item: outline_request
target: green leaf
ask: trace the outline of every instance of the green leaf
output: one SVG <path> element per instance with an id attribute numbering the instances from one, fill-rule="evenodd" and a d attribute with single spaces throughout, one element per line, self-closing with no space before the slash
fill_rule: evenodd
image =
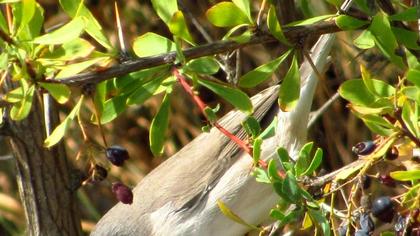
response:
<path id="1" fill-rule="evenodd" d="M 163 147 L 165 138 L 165 134 L 168 127 L 169 122 L 170 100 L 170 93 L 166 93 L 158 112 L 152 121 L 150 128 L 150 133 L 149 137 L 150 147 L 153 154 L 153 155 L 158 156 L 162 154 L 163 152 Z"/>
<path id="2" fill-rule="evenodd" d="M 389 20 L 394 21 L 418 21 L 416 20 L 420 19 L 420 13 L 418 9 L 418 7 L 411 7 L 399 13 L 389 16 Z"/>
<path id="3" fill-rule="evenodd" d="M 369 49 L 375 46 L 375 39 L 373 35 L 370 31 L 366 30 L 365 29 L 354 41 L 354 45 L 359 48 L 362 49 Z"/>
<path id="4" fill-rule="evenodd" d="M 253 157 L 254 165 L 257 165 L 260 159 L 261 154 L 261 150 L 262 140 L 263 139 L 257 138 L 255 140 L 254 138 L 253 147 Z"/>
<path id="5" fill-rule="evenodd" d="M 272 5 L 269 10 L 267 17 L 267 25 L 270 32 L 274 37 L 282 43 L 289 46 L 291 45 L 284 35 L 280 24 L 276 15 L 276 11 L 274 6 Z"/>
<path id="6" fill-rule="evenodd" d="M 261 132 L 261 128 L 259 123 L 257 119 L 252 116 L 248 116 L 245 120 L 241 122 L 241 123 L 247 134 L 253 138 L 257 137 Z"/>
<path id="7" fill-rule="evenodd" d="M 83 33 L 85 26 L 85 21 L 80 17 L 76 17 L 68 23 L 56 30 L 50 33 L 37 37 L 33 40 L 33 43 L 40 44 L 49 44 L 53 45 L 58 44 L 62 44 L 70 41 L 78 37 Z"/>
<path id="8" fill-rule="evenodd" d="M 257 182 L 264 183 L 266 183 L 271 184 L 271 180 L 269 178 L 269 176 L 268 176 L 266 171 L 261 168 L 256 167 L 253 173 L 253 174 L 255 177 Z"/>
<path id="9" fill-rule="evenodd" d="M 275 135 L 277 126 L 277 117 L 276 115 L 268 127 L 264 129 L 264 130 L 258 137 L 264 140 Z"/>
<path id="10" fill-rule="evenodd" d="M 310 163 L 310 153 L 313 147 L 313 142 L 309 142 L 302 147 L 299 153 L 299 155 L 295 165 L 295 173 L 297 177 L 301 176 L 306 170 L 309 167 Z"/>
<path id="11" fill-rule="evenodd" d="M 120 114 L 124 111 L 125 111 L 127 107 L 126 103 L 128 96 L 127 94 L 121 94 L 123 95 L 116 96 L 107 100 L 103 105 L 103 110 L 100 118 L 101 122 L 101 124 L 105 124 L 113 120 Z"/>
<path id="12" fill-rule="evenodd" d="M 217 204 L 223 215 L 234 221 L 251 229 L 258 230 L 259 230 L 259 228 L 246 222 L 232 211 L 231 209 L 220 200 L 217 200 Z"/>
<path id="13" fill-rule="evenodd" d="M 183 13 L 180 11 L 176 11 L 168 24 L 170 31 L 173 35 L 178 37 L 184 40 L 190 44 L 195 45 L 193 41 L 192 37 L 189 32 L 188 29 Z"/>
<path id="14" fill-rule="evenodd" d="M 246 14 L 237 6 L 231 2 L 221 2 L 209 8 L 206 14 L 208 20 L 214 25 L 220 27 L 231 27 L 242 24 L 250 24 L 252 23 L 248 18 Z"/>
<path id="15" fill-rule="evenodd" d="M 63 120 L 45 140 L 44 143 L 44 147 L 48 147 L 48 148 L 56 144 L 62 139 L 65 134 L 65 133 L 71 124 L 71 123 L 79 112 L 83 101 L 83 97 L 81 97 L 78 102 L 74 107 L 67 117 Z"/>
<path id="16" fill-rule="evenodd" d="M 312 174 L 319 166 L 322 162 L 323 156 L 323 150 L 319 148 L 318 147 L 313 158 L 309 166 L 302 174 L 302 175 L 306 175 L 308 176 Z"/>
<path id="17" fill-rule="evenodd" d="M 393 33 L 396 37 L 398 41 L 398 42 L 402 43 L 405 47 L 416 50 L 420 49 L 420 47 L 418 43 L 419 41 L 419 37 L 418 33 L 408 30 L 397 27 L 392 27 L 392 31 Z"/>
<path id="18" fill-rule="evenodd" d="M 403 94 L 408 98 L 412 100 L 417 102 L 417 104 L 420 104 L 420 87 L 412 86 L 406 86 L 402 88 L 401 89 L 401 93 Z"/>
<path id="19" fill-rule="evenodd" d="M 395 52 L 398 48 L 398 44 L 394 35 L 392 32 L 390 24 L 386 16 L 380 13 L 374 16 L 371 24 L 368 30 L 374 35 L 375 39 L 375 43 L 381 51 L 385 57 L 386 57 L 393 63 L 401 68 L 404 68 L 404 64 L 401 57 L 396 55 Z"/>
<path id="20" fill-rule="evenodd" d="M 420 170 L 409 170 L 407 171 L 395 171 L 390 173 L 390 175 L 393 179 L 401 181 L 412 181 L 420 179 Z"/>
<path id="21" fill-rule="evenodd" d="M 287 57 L 291 52 L 293 50 L 289 50 L 282 55 L 274 60 L 262 65 L 255 69 L 247 73 L 240 78 L 239 82 L 239 86 L 246 88 L 251 88 L 267 80 Z"/>
<path id="22" fill-rule="evenodd" d="M 23 6 L 19 4 L 13 4 L 12 6 L 14 18 L 15 22 L 14 21 L 14 26 L 19 27 L 18 31 L 16 34 L 18 39 L 22 41 L 29 41 L 31 40 L 40 34 L 43 24 L 44 18 L 43 13 L 44 15 L 44 10 L 39 4 L 35 2 L 35 6 L 34 9 L 31 2 L 28 6 Z M 24 16 L 25 12 L 24 11 L 31 15 L 30 17 Z M 23 24 L 22 20 L 24 20 L 26 23 Z M 23 8 L 28 8 L 24 10 Z"/>
<path id="23" fill-rule="evenodd" d="M 288 27 L 293 26 L 297 26 L 310 25 L 318 22 L 323 21 L 330 18 L 337 16 L 333 14 L 328 14 L 330 15 L 323 15 L 314 17 L 307 19 L 296 21 L 290 23 L 286 25 Z"/>
<path id="24" fill-rule="evenodd" d="M 6 33 L 9 33 L 8 26 L 7 22 L 6 21 L 2 12 L 0 12 L 0 29 Z"/>
<path id="25" fill-rule="evenodd" d="M 370 74 L 367 70 L 362 64 L 360 67 L 361 69 L 361 73 L 363 82 L 366 87 L 370 93 L 377 97 L 387 97 L 391 96 L 395 93 L 395 89 L 390 85 L 380 80 L 374 80 Z"/>
<path id="26" fill-rule="evenodd" d="M 177 2 L 176 0 L 153 0 L 151 1 L 154 9 L 160 18 L 167 24 L 171 21 L 173 15 L 178 11 L 178 7 Z"/>
<path id="27" fill-rule="evenodd" d="M 270 217 L 271 217 L 281 222 L 283 222 L 285 217 L 285 216 L 280 210 L 276 209 L 272 209 L 270 212 Z"/>
<path id="28" fill-rule="evenodd" d="M 359 105 L 368 106 L 374 103 L 378 98 L 378 97 L 371 93 L 367 87 L 366 87 L 364 82 L 360 79 L 354 79 L 352 80 L 347 80 L 340 86 L 339 91 L 340 96 L 344 98 L 354 104 Z M 388 84 L 380 80 L 372 79 L 371 82 L 371 88 L 383 97 L 388 97 L 395 93 L 395 89 Z"/>
<path id="29" fill-rule="evenodd" d="M 358 29 L 365 25 L 369 24 L 369 22 L 368 21 L 360 20 L 356 18 L 346 15 L 339 15 L 336 19 L 336 23 L 339 28 L 343 30 L 353 30 Z"/>
<path id="30" fill-rule="evenodd" d="M 299 187 L 296 179 L 294 175 L 289 171 L 287 171 L 286 174 L 286 178 L 285 178 L 283 183 L 282 190 L 285 193 L 287 193 L 292 201 L 292 202 L 297 203 L 300 199 L 301 196 L 299 191 Z"/>
<path id="31" fill-rule="evenodd" d="M 62 84 L 49 83 L 39 82 L 40 85 L 47 90 L 50 94 L 58 103 L 63 104 L 67 102 L 70 96 L 71 92 L 70 90 L 66 85 Z"/>
<path id="32" fill-rule="evenodd" d="M 316 210 L 308 209 L 309 216 L 311 217 L 313 222 L 322 230 L 322 235 L 326 236 L 330 236 L 331 234 L 331 230 L 330 226 L 329 221 L 322 211 L 318 210 Z"/>
<path id="33" fill-rule="evenodd" d="M 214 74 L 218 72 L 220 67 L 219 64 L 215 58 L 210 56 L 205 56 L 207 57 L 203 57 L 196 59 L 194 59 L 189 61 L 184 68 L 187 72 L 188 71 L 194 72 L 200 74 L 210 75 Z"/>
<path id="34" fill-rule="evenodd" d="M 30 111 L 32 106 L 33 95 L 35 90 L 35 86 L 31 85 L 28 89 L 24 91 L 23 99 L 18 102 L 13 104 L 13 106 L 10 111 L 10 116 L 12 120 L 18 121 L 23 119 L 26 118 Z"/>
<path id="35" fill-rule="evenodd" d="M 393 129 L 394 127 L 381 117 L 380 117 L 376 115 L 365 115 L 362 117 L 361 118 L 367 127 L 374 133 L 376 133 L 383 136 L 387 136 L 391 135 L 394 131 Z"/>
<path id="36" fill-rule="evenodd" d="M 36 1 L 34 0 L 22 0 L 22 16 L 19 28 L 18 27 L 17 34 L 18 34 L 28 25 L 35 13 L 36 9 Z"/>
<path id="37" fill-rule="evenodd" d="M 136 38 L 133 44 L 133 49 L 136 55 L 140 57 L 144 57 L 151 56 L 159 54 L 167 53 L 172 51 L 176 51 L 176 47 L 175 43 L 168 39 L 164 37 L 154 33 L 149 32 L 137 38 Z"/>
<path id="38" fill-rule="evenodd" d="M 409 70 L 406 76 L 407 80 L 411 82 L 415 85 L 420 88 L 420 70 L 414 69 L 409 69 Z"/>
<path id="39" fill-rule="evenodd" d="M 253 109 L 252 104 L 248 96 L 243 92 L 238 89 L 232 88 L 226 85 L 221 84 L 206 80 L 200 79 L 199 78 L 198 83 L 206 87 L 224 99 L 238 109 L 249 114 L 252 113 Z"/>
<path id="40" fill-rule="evenodd" d="M 279 101 L 280 109 L 285 112 L 290 111 L 295 107 L 298 101 L 300 93 L 300 75 L 299 68 L 296 55 L 294 55 L 291 65 L 291 66 L 286 74 L 280 87 L 279 94 Z"/>
<path id="41" fill-rule="evenodd" d="M 419 122 L 418 123 L 419 117 L 418 106 L 417 104 L 411 105 L 409 101 L 405 101 L 403 105 L 402 112 L 401 116 L 404 122 L 408 129 L 415 137 L 419 138 L 420 137 L 419 124 L 418 126 Z"/>
<path id="42" fill-rule="evenodd" d="M 149 82 L 139 86 L 136 90 L 134 90 L 128 98 L 127 103 L 127 105 L 138 104 L 142 104 L 149 98 L 154 95 L 154 94 L 159 87 L 162 83 L 165 78 L 166 77 L 161 76 L 160 78 L 155 78 Z"/>
<path id="43" fill-rule="evenodd" d="M 98 63 L 99 63 L 102 61 L 108 60 L 110 58 L 104 58 L 98 57 L 100 58 L 95 58 L 84 61 L 79 63 L 71 64 L 64 66 L 60 71 L 55 77 L 57 79 L 64 78 L 66 77 L 75 75 Z"/>
<path id="44" fill-rule="evenodd" d="M 251 23 L 253 22 L 252 16 L 251 15 L 250 4 L 250 0 L 232 0 L 233 3 L 246 15 Z"/>
<path id="45" fill-rule="evenodd" d="M 41 58 L 36 59 L 38 60 L 54 60 L 71 61 L 80 58 L 84 58 L 91 54 L 95 48 L 95 47 L 86 40 L 79 38 L 75 38 L 77 39 L 72 40 L 57 47 L 52 51 L 48 51 L 40 55 Z"/>
<path id="46" fill-rule="evenodd" d="M 85 24 L 86 22 L 85 28 L 86 32 L 96 40 L 100 44 L 107 49 L 110 50 L 113 48 L 111 44 L 105 35 L 101 26 L 86 6 L 84 6 L 82 0 L 59 0 L 61 6 L 67 14 L 74 18 L 78 17 L 78 16 L 86 18 Z"/>
<path id="47" fill-rule="evenodd" d="M 269 162 L 267 169 L 268 174 L 272 182 L 277 181 L 283 181 L 283 179 L 279 176 L 278 171 L 276 164 L 276 161 L 273 159 L 272 158 Z"/>

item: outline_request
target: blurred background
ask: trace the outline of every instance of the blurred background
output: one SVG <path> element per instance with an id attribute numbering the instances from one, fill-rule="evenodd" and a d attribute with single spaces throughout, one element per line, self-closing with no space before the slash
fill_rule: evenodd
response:
<path id="1" fill-rule="evenodd" d="M 107 180 L 96 184 L 86 184 L 78 192 L 84 231 L 89 232 L 102 215 L 117 202 L 110 188 L 112 182 L 120 180 L 132 188 L 149 172 L 201 133 L 201 127 L 205 124 L 200 112 L 180 87 L 176 87 L 174 91 L 175 95 L 171 102 L 170 126 L 166 136 L 165 153 L 160 157 L 153 157 L 149 148 L 148 134 L 150 124 L 159 107 L 162 97 L 156 96 L 150 99 L 141 106 L 132 106 L 115 120 L 104 126 L 105 135 L 110 145 L 121 145 L 129 151 L 130 158 L 123 167 L 107 166 L 109 172 Z M 352 115 L 346 107 L 346 102 L 339 98 L 334 101 L 329 109 L 320 117 L 309 131 L 309 139 L 324 150 L 324 160 L 322 167 L 327 173 L 353 161 L 357 158 L 351 151 L 352 146 L 359 142 L 373 138 L 362 122 Z M 365 65 L 373 74 L 391 82 L 395 82 L 398 70 L 390 64 L 376 50 L 362 51 L 354 47 L 351 42 L 359 32 L 352 33 L 339 33 L 330 60 L 330 65 L 325 73 L 326 80 L 321 83 L 317 91 L 313 109 L 318 109 L 335 94 L 340 84 L 346 80 L 359 77 L 359 64 Z M 19 235 L 24 234 L 25 223 L 15 179 L 15 163 L 8 147 L 7 141 L 0 136 L 0 235 Z M 126 40 L 130 45 L 135 38 L 149 31 L 171 38 L 171 34 L 164 23 L 156 15 L 149 1 L 139 0 L 118 1 Z M 213 26 L 206 20 L 205 13 L 207 9 L 219 1 L 209 1 L 179 0 L 179 4 L 188 22 L 190 31 L 198 44 L 203 44 L 220 39 L 228 31 Z M 335 13 L 337 8 L 325 1 L 313 0 L 297 0 L 294 8 L 287 8 L 280 17 L 283 24 L 296 20 L 319 15 Z M 280 55 L 285 49 L 277 43 L 242 48 L 240 61 L 242 74 Z M 114 1 L 104 0 L 86 0 L 85 3 L 102 25 L 114 45 L 118 46 L 114 10 Z M 60 8 L 56 0 L 38 0 L 45 10 L 45 29 L 68 21 L 68 17 Z M 65 139 L 69 160 L 81 170 L 85 169 L 83 160 L 76 160 L 76 156 L 83 144 L 80 131 L 75 124 Z M 221 104 L 220 117 L 233 108 L 211 92 L 203 89 L 199 92 L 204 101 L 213 106 Z M 262 89 L 280 80 L 289 66 L 283 65 L 272 80 L 251 90 L 245 90 L 250 95 L 255 94 Z M 87 132 L 99 143 L 103 143 L 98 127 L 86 124 Z M 74 104 L 70 102 L 60 107 L 63 117 Z M 257 15 L 261 1 L 252 1 L 253 15 Z M 214 77 L 225 82 L 226 74 L 221 71 Z M 372 187 L 373 192 L 381 186 L 375 181 Z M 104 153 L 98 153 L 98 158 L 106 159 Z"/>

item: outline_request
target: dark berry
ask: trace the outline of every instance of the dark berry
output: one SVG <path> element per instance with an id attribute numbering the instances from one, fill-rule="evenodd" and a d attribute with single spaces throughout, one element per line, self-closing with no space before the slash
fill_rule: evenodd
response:
<path id="1" fill-rule="evenodd" d="M 360 215 L 359 222 L 359 223 L 361 230 L 365 231 L 369 233 L 373 232 L 375 228 L 374 223 L 371 217 L 367 213 L 363 213 Z"/>
<path id="2" fill-rule="evenodd" d="M 108 174 L 106 169 L 103 167 L 97 164 L 95 164 L 91 171 L 91 178 L 92 182 L 99 182 L 105 179 L 106 179 L 107 175 Z"/>
<path id="3" fill-rule="evenodd" d="M 129 155 L 127 150 L 124 148 L 120 146 L 115 145 L 106 149 L 106 156 L 109 161 L 114 165 L 118 166 L 122 166 L 125 160 L 129 159 Z"/>
<path id="4" fill-rule="evenodd" d="M 368 155 L 374 151 L 376 147 L 375 143 L 372 141 L 363 141 L 365 142 L 360 142 L 356 144 L 356 145 L 352 147 L 352 150 L 355 154 L 360 155 Z"/>
<path id="5" fill-rule="evenodd" d="M 377 218 L 384 222 L 391 222 L 395 213 L 393 204 L 391 198 L 387 196 L 384 196 L 377 198 L 373 201 L 372 206 L 372 214 Z"/>
<path id="6" fill-rule="evenodd" d="M 383 174 L 385 175 L 380 175 L 379 177 L 379 181 L 383 184 L 389 187 L 396 187 L 396 181 L 389 175 L 387 175 Z"/>
<path id="7" fill-rule="evenodd" d="M 398 149 L 394 146 L 386 152 L 385 157 L 386 160 L 391 160 L 389 161 L 397 159 L 399 155 L 399 153 Z"/>
<path id="8" fill-rule="evenodd" d="M 121 202 L 125 204 L 132 204 L 133 200 L 133 195 L 132 190 L 125 185 L 119 182 L 117 182 L 112 184 L 112 191 L 115 195 L 117 199 Z"/>

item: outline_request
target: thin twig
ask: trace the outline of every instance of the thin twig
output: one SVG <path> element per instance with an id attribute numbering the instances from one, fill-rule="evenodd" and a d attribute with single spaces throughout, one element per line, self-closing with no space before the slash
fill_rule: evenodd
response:
<path id="1" fill-rule="evenodd" d="M 308 129 L 310 129 L 315 123 L 331 106 L 336 100 L 340 97 L 338 92 L 336 92 L 332 97 L 327 100 L 319 109 L 311 113 L 310 119 L 308 123 Z"/>

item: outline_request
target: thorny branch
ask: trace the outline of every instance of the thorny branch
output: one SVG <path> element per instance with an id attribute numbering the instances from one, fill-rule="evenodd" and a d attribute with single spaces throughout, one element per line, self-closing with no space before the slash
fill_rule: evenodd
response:
<path id="1" fill-rule="evenodd" d="M 139 58 L 127 61 L 121 64 L 116 65 L 104 70 L 84 73 L 58 80 L 52 79 L 45 80 L 46 82 L 66 84 L 73 86 L 82 86 L 90 83 L 95 84 L 115 77 L 122 76 L 135 71 L 166 64 L 174 63 L 176 60 L 176 52 L 168 52 L 170 53 L 155 56 Z M 184 50 L 183 53 L 186 59 L 191 59 L 231 51 L 251 45 L 267 43 L 272 42 L 276 42 L 276 39 L 270 35 L 258 32 L 247 42 L 240 43 L 233 41 L 220 41 Z M 308 26 L 300 26 L 284 28 L 284 35 L 288 38 L 289 42 L 296 42 L 301 38 L 310 35 L 316 36 L 341 31 L 336 24 L 335 21 L 329 21 L 327 22 L 321 22 Z"/>

